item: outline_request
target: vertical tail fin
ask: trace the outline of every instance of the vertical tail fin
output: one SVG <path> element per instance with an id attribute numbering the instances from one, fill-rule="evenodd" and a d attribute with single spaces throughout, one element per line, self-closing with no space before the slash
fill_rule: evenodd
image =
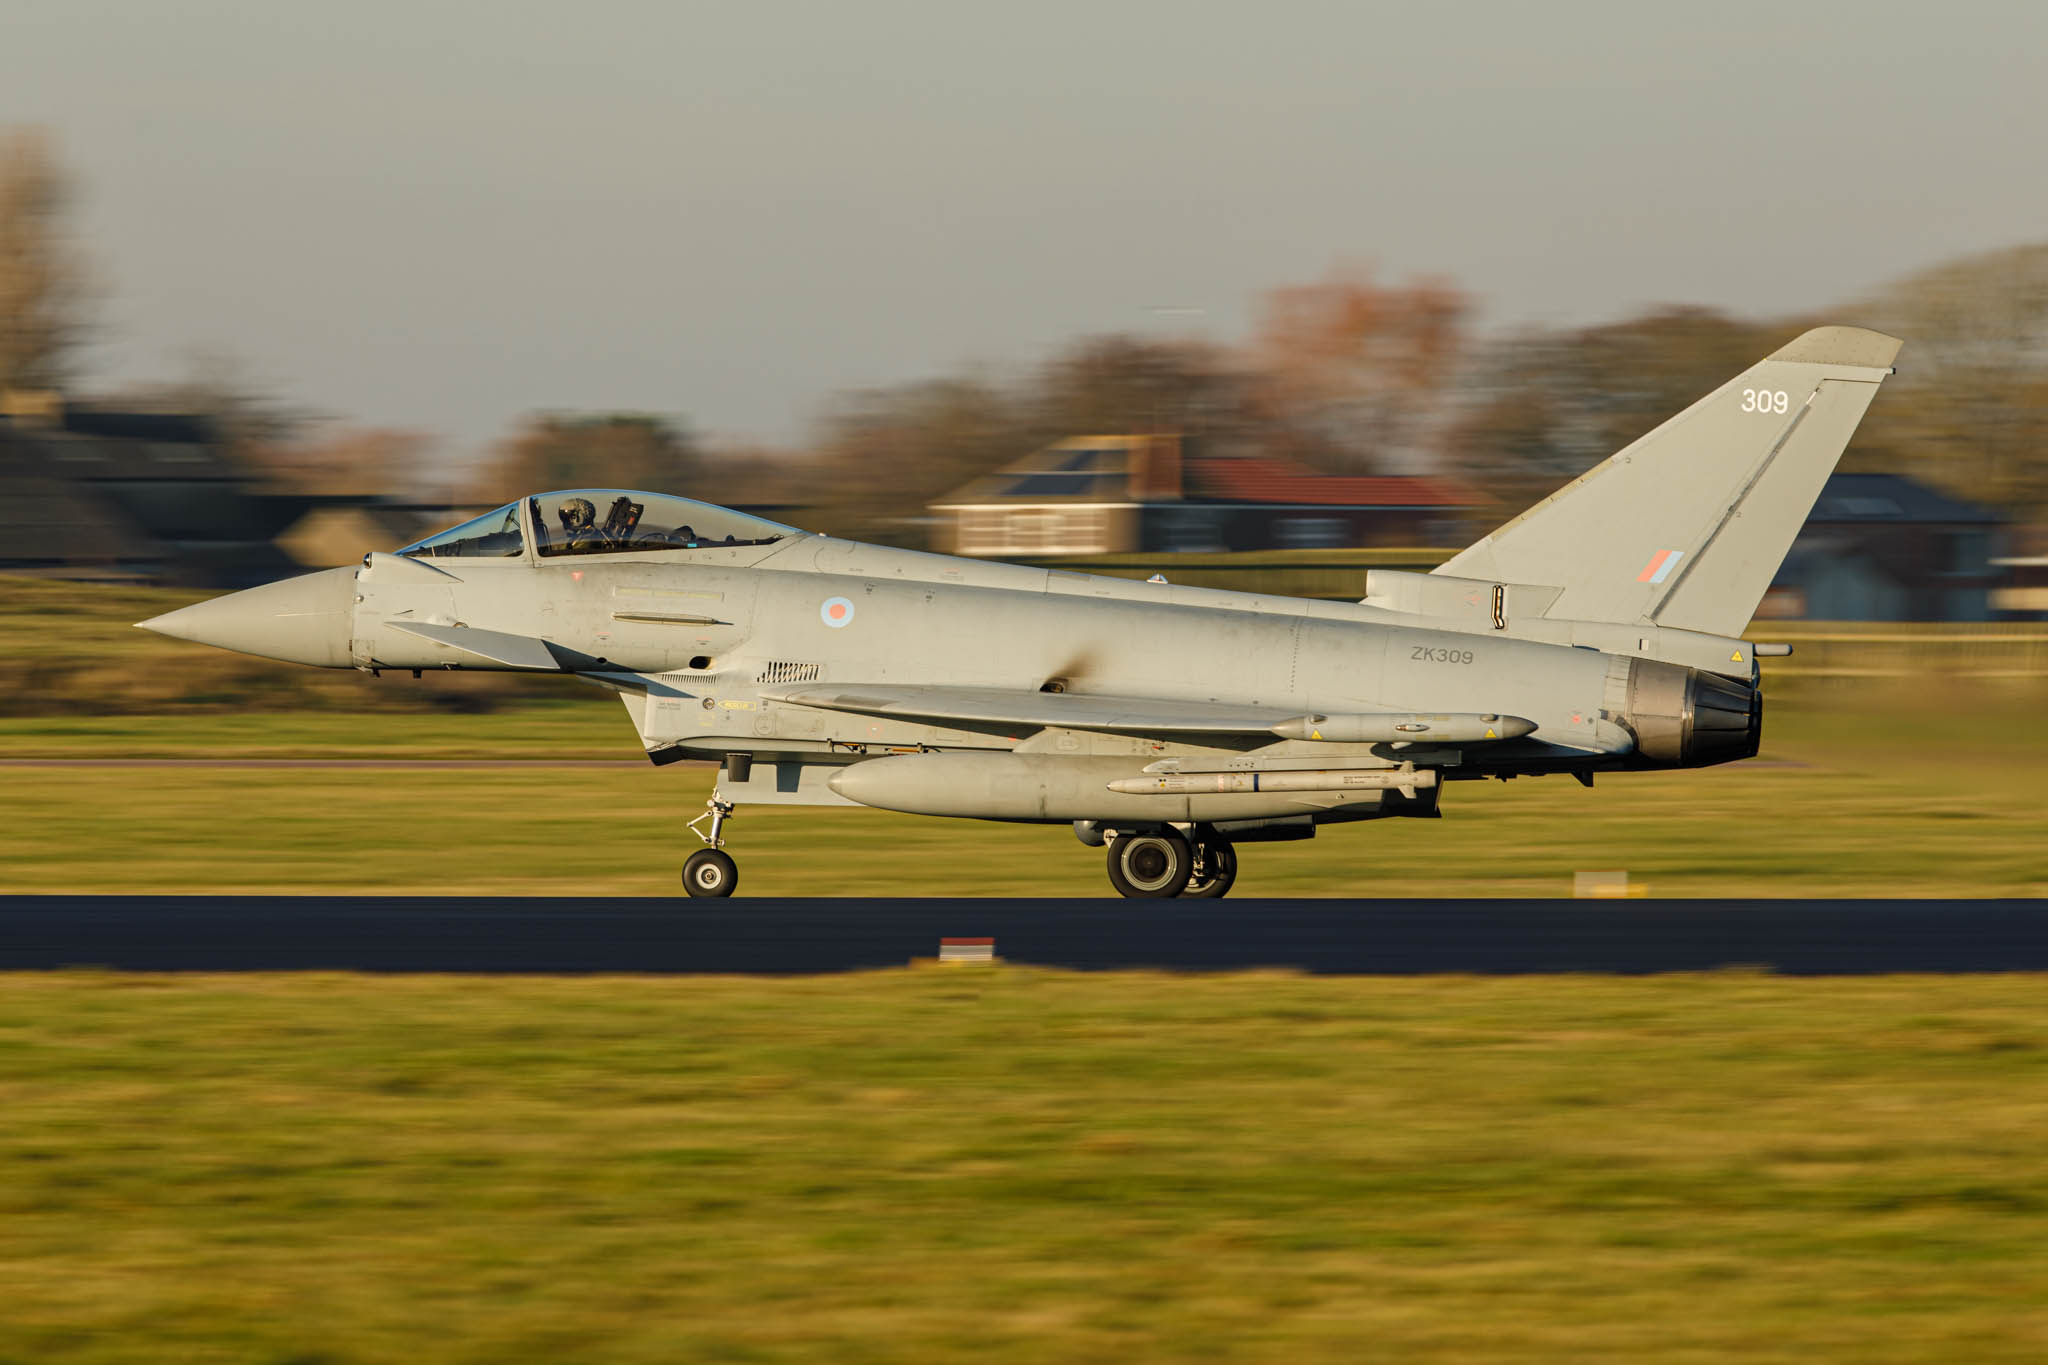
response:
<path id="1" fill-rule="evenodd" d="M 1810 330 L 1436 569 L 1447 576 L 1560 587 L 1546 615 L 1561 619 L 1654 624 L 1728 636 L 1742 633 L 1902 345 L 1898 339 L 1858 327 L 1826 327 Z"/>

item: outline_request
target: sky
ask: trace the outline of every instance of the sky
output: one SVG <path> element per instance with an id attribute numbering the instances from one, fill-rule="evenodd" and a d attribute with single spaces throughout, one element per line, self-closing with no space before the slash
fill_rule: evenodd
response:
<path id="1" fill-rule="evenodd" d="M 1263 291 L 1355 264 L 1390 282 L 1441 276 L 1474 295 L 1486 328 L 1601 321 L 1664 302 L 1768 316 L 1849 304 L 1888 280 L 1959 255 L 2048 237 L 2039 136 L 2048 123 L 2048 6 L 2032 4 L 1421 5 L 1163 2 L 700 4 L 684 0 L 452 3 L 441 0 L 0 0 L 0 123 L 47 127 L 79 191 L 72 218 L 98 279 L 97 340 L 84 359 L 91 386 L 173 379 L 222 360 L 266 392 L 354 422 L 427 430 L 451 458 L 471 456 L 531 410 L 663 412 L 723 441 L 799 442 L 836 393 L 979 367 L 1010 373 L 1084 333 L 1245 337 Z"/>

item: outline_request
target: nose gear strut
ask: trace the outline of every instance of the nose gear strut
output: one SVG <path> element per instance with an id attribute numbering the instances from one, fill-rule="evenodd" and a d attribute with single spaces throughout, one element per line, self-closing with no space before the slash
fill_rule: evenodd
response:
<path id="1" fill-rule="evenodd" d="M 708 846 L 690 855 L 681 873 L 687 893 L 694 898 L 731 896 L 737 884 L 737 869 L 734 860 L 723 851 L 723 825 L 736 809 L 734 803 L 720 799 L 715 793 L 706 803 L 707 810 L 686 826 Z"/>
<path id="2" fill-rule="evenodd" d="M 726 819 L 732 816 L 736 808 L 735 804 L 713 795 L 706 803 L 707 810 L 687 825 L 711 849 L 723 848 L 722 828 Z M 710 826 L 708 831 L 699 827 L 708 821 Z"/>

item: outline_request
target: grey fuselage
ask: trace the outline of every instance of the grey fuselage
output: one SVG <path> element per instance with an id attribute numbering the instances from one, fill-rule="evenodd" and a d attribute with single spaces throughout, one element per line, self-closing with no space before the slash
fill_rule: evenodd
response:
<path id="1" fill-rule="evenodd" d="M 1155 797 L 1112 794 L 1106 783 L 1165 764 L 1193 770 L 1434 767 L 1444 778 L 1701 764 L 1755 752 L 1754 713 L 1747 744 L 1701 748 L 1691 738 L 1692 689 L 1700 673 L 1679 658 L 1726 659 L 1718 685 L 1751 691 L 1755 662 L 1742 642 L 1634 627 L 1507 618 L 1475 588 L 1471 611 L 1441 619 L 1376 606 L 1200 589 L 949 557 L 798 534 L 769 545 L 561 557 L 414 559 L 372 554 L 355 574 L 348 662 L 364 670 L 494 666 L 404 626 L 449 627 L 545 641 L 566 670 L 619 689 L 655 761 L 745 753 L 767 765 L 767 773 L 724 785 L 734 800 L 842 802 L 822 775 L 888 754 L 976 754 L 979 762 L 894 763 L 902 778 L 863 803 L 928 813 L 1029 820 L 1244 820 L 1317 813 L 1363 819 L 1381 810 L 1384 795 Z M 797 684 L 934 684 L 959 687 L 1245 704 L 1283 715 L 1362 712 L 1499 713 L 1535 722 L 1528 737 L 1484 745 L 1330 743 L 1269 737 L 1190 737 L 995 723 L 942 724 L 793 704 L 766 694 Z M 1577 636 L 1630 642 L 1628 653 L 1593 646 Z M 1373 575 L 1398 591 L 1411 575 Z"/>

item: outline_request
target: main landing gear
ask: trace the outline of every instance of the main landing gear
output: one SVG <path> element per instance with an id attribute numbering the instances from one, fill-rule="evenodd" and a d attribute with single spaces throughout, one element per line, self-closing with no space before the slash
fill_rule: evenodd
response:
<path id="1" fill-rule="evenodd" d="M 1214 831 L 1197 825 L 1191 837 L 1174 828 L 1117 835 L 1108 841 L 1107 861 L 1109 881 L 1121 896 L 1140 899 L 1193 898 L 1219 898 L 1227 894 L 1235 880 L 1237 861 L 1233 845 Z"/>
<path id="2" fill-rule="evenodd" d="M 1237 857 L 1233 844 L 1212 832 L 1206 839 L 1198 839 L 1193 846 L 1194 861 L 1189 882 L 1181 893 L 1181 898 L 1221 898 L 1229 893 L 1237 873 Z"/>
<path id="3" fill-rule="evenodd" d="M 737 884 L 737 869 L 733 858 L 723 851 L 722 826 L 735 809 L 733 803 L 720 800 L 715 796 L 707 802 L 707 811 L 687 826 L 708 845 L 687 858 L 681 878 L 690 897 L 730 897 Z M 708 822 L 709 829 L 700 828 Z"/>

